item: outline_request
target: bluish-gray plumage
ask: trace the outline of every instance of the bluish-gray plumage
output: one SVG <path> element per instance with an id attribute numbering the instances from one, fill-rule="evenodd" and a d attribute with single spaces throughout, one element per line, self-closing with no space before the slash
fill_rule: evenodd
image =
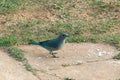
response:
<path id="1" fill-rule="evenodd" d="M 68 34 L 63 33 L 61 34 L 56 38 L 51 40 L 48 40 L 40 42 L 31 42 L 28 44 L 39 45 L 50 51 L 50 55 L 51 54 L 54 56 L 52 57 L 57 57 L 53 54 L 57 54 L 55 53 L 53 53 L 53 51 L 58 50 L 62 47 L 65 42 L 65 38 L 68 37 Z"/>

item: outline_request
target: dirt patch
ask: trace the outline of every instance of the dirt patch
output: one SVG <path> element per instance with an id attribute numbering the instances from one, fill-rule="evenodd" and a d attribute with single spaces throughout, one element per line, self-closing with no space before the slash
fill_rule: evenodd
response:
<path id="1" fill-rule="evenodd" d="M 8 56 L 7 52 L 6 54 L 3 50 L 0 50 L 0 80 L 39 80 L 34 76 L 33 76 L 31 72 L 26 71 L 21 62 L 18 62 L 9 56 Z"/>
<path id="2" fill-rule="evenodd" d="M 43 48 L 39 46 L 25 45 L 19 46 L 23 51 L 24 49 L 24 53 L 32 67 L 38 71 L 36 71 L 37 75 L 37 76 L 34 75 L 30 72 L 25 69 L 22 63 L 17 61 L 11 57 L 6 53 L 2 50 L 0 50 L 0 72 L 1 70 L 0 76 L 1 74 L 0 79 L 3 80 L 39 80 L 64 80 L 64 78 L 71 78 L 77 80 L 115 80 L 119 78 L 120 78 L 120 61 L 115 60 L 111 59 L 113 55 L 114 55 L 119 52 L 113 47 L 109 45 L 105 44 L 101 44 L 85 43 L 77 44 L 79 43 L 69 43 L 64 46 L 63 49 L 59 50 L 57 56 L 59 56 L 59 58 L 51 58 L 51 56 L 48 51 Z M 37 78 L 40 77 L 39 79 Z"/>
<path id="3" fill-rule="evenodd" d="M 41 77 L 41 80 L 64 80 L 65 77 L 72 78 L 76 80 L 114 80 L 120 77 L 120 70 L 119 65 L 120 67 L 120 61 L 116 61 L 112 59 L 112 56 L 118 53 L 118 51 L 113 47 L 109 45 L 105 44 L 101 44 L 85 43 L 77 44 L 79 43 L 69 43 L 71 44 L 67 44 L 62 48 L 64 49 L 59 50 L 57 56 L 59 56 L 59 58 L 51 58 L 51 56 L 48 51 L 43 48 L 39 46 L 34 46 L 28 45 L 20 46 L 21 49 L 25 51 L 25 55 L 29 61 L 29 62 L 32 66 L 34 68 L 37 70 L 37 75 Z"/>

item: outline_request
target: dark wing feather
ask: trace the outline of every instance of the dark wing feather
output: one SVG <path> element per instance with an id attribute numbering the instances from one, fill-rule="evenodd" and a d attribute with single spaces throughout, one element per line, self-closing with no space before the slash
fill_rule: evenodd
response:
<path id="1" fill-rule="evenodd" d="M 59 41 L 56 39 L 52 39 L 54 40 L 48 40 L 41 42 L 39 42 L 39 46 L 40 45 L 45 48 L 50 50 L 51 49 L 57 49 L 59 46 Z"/>

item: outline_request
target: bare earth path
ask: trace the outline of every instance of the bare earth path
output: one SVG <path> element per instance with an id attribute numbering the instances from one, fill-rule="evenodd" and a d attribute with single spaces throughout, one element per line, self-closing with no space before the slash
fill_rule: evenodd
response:
<path id="1" fill-rule="evenodd" d="M 120 61 L 114 61 L 114 60 L 110 58 L 117 53 L 119 52 L 113 47 L 109 45 L 88 43 L 84 43 L 80 44 L 76 43 L 69 43 L 64 46 L 62 50 L 58 51 L 57 57 L 58 56 L 60 57 L 58 58 L 51 58 L 51 56 L 48 52 L 48 51 L 39 46 L 21 46 L 20 48 L 25 51 L 25 54 L 29 61 L 29 62 L 32 66 L 34 68 L 38 70 L 38 75 L 41 76 L 41 80 L 62 80 L 66 77 L 75 79 L 76 80 L 114 80 L 118 78 L 120 78 Z"/>
<path id="2" fill-rule="evenodd" d="M 85 43 L 79 43 L 81 44 L 75 43 L 68 43 L 61 49 L 63 50 L 56 51 L 59 53 L 56 55 L 60 57 L 58 58 L 51 58 L 51 56 L 48 51 L 41 47 L 40 46 L 26 45 L 19 46 L 24 52 L 25 55 L 29 61 L 33 68 L 37 70 L 37 74 L 41 79 L 42 80 L 64 80 L 64 78 L 71 78 L 77 80 L 115 80 L 119 78 L 120 78 L 120 61 L 111 59 L 113 55 L 114 55 L 119 52 L 113 47 L 109 45 L 105 44 L 101 44 Z M 41 80 L 39 79 L 38 79 L 31 73 L 25 70 L 23 65 L 19 62 L 14 60 L 13 58 L 9 57 L 7 53 L 4 53 L 1 49 L 0 54 L 0 72 L 1 70 L 0 76 L 0 80 Z"/>
<path id="3" fill-rule="evenodd" d="M 0 50 L 0 80 L 38 80 L 35 76 L 31 75 L 33 74 L 25 70 L 25 68 L 23 67 L 21 62 L 18 62 L 11 57 L 9 57 L 7 53 L 3 52 L 3 50 Z"/>

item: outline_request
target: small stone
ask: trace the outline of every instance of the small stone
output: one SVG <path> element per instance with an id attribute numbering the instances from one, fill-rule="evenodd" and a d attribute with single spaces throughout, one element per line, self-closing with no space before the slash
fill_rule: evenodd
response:
<path id="1" fill-rule="evenodd" d="M 102 52 L 98 52 L 98 57 L 101 57 L 102 56 Z"/>

